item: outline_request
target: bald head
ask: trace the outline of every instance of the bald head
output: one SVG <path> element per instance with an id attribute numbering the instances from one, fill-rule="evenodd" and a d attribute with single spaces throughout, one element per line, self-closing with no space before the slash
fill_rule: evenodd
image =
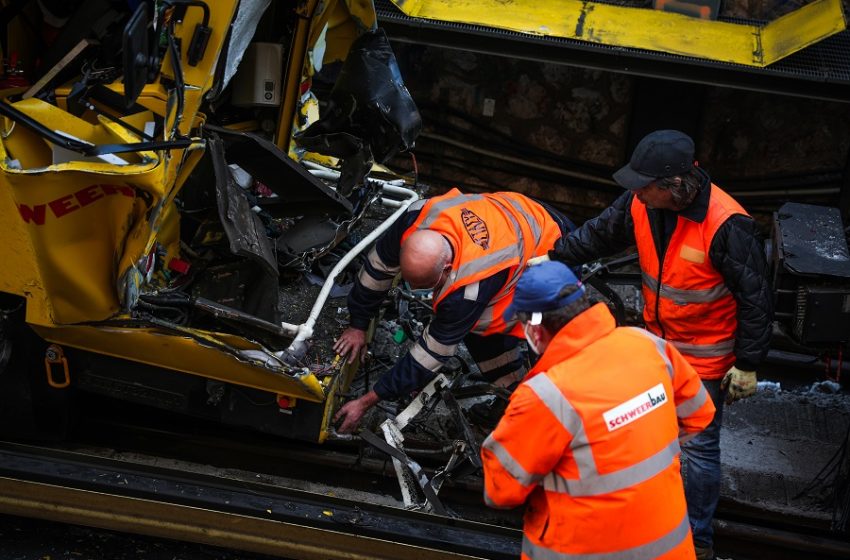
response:
<path id="1" fill-rule="evenodd" d="M 410 235 L 402 244 L 400 254 L 400 264 L 402 277 L 415 289 L 434 287 L 441 279 L 444 269 L 451 265 L 452 253 L 451 246 L 441 234 L 430 230 L 418 230 Z"/>

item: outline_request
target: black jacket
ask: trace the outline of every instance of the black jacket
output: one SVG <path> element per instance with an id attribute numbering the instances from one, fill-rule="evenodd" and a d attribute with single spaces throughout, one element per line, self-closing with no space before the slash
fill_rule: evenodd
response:
<path id="1" fill-rule="evenodd" d="M 746 215 L 734 215 L 720 226 L 710 246 L 709 257 L 713 266 L 718 270 L 737 303 L 737 325 L 735 348 L 736 366 L 743 370 L 756 370 L 766 356 L 772 328 L 773 312 L 773 298 L 768 278 L 765 254 L 754 220 Z M 631 214 L 631 204 L 635 194 L 627 190 L 596 218 L 588 221 L 570 235 L 559 240 L 550 256 L 571 266 L 615 254 L 636 244 L 634 224 Z M 677 215 L 696 222 L 702 222 L 706 216 L 710 195 L 710 180 L 704 172 L 701 191 L 691 205 L 678 213 L 670 210 L 647 209 L 657 252 L 662 260 L 677 222 Z"/>

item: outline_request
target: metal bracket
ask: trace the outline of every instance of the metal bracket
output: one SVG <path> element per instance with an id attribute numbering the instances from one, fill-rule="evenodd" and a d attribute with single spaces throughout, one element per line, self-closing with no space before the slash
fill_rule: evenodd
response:
<path id="1" fill-rule="evenodd" d="M 449 514 L 436 496 L 444 481 L 449 477 L 458 473 L 472 472 L 481 468 L 480 451 L 475 435 L 453 393 L 466 376 L 462 375 L 451 381 L 443 374 L 439 374 L 429 383 L 403 411 L 394 418 L 387 419 L 380 426 L 384 439 L 367 430 L 362 430 L 361 435 L 364 440 L 392 458 L 395 471 L 399 482 L 405 507 L 409 509 L 419 509 L 445 515 Z M 402 430 L 418 415 L 424 410 L 431 410 L 440 399 L 444 402 L 461 430 L 463 439 L 455 440 L 452 445 L 452 454 L 445 466 L 436 470 L 435 474 L 429 480 L 418 463 L 410 458 L 404 451 Z M 420 502 L 420 495 L 424 495 L 424 502 Z"/>

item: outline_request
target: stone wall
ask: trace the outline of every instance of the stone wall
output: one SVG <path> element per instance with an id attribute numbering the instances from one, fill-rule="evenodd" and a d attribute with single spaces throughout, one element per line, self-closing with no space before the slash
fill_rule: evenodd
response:
<path id="1" fill-rule="evenodd" d="M 627 160 L 632 148 L 644 133 L 659 128 L 680 128 L 695 137 L 699 162 L 729 191 L 744 191 L 741 201 L 755 211 L 769 212 L 790 196 L 803 201 L 836 204 L 843 168 L 847 165 L 850 148 L 850 104 L 823 101 L 669 81 L 409 44 L 394 44 L 403 76 L 423 115 L 424 130 L 415 150 L 420 177 L 438 190 L 454 185 L 466 190 L 507 189 L 520 191 L 569 207 L 578 220 L 594 215 L 621 191 L 610 180 L 610 173 Z M 411 159 L 402 155 L 393 164 L 411 170 Z M 803 188 L 812 193 L 828 193 L 809 196 L 795 192 Z M 751 194 L 760 189 L 768 192 L 765 196 Z"/>

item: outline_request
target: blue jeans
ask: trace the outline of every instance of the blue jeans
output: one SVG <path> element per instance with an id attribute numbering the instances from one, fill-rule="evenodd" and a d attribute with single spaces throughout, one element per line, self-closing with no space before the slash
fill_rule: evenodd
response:
<path id="1" fill-rule="evenodd" d="M 702 547 L 713 547 L 713 532 L 712 521 L 719 499 L 721 474 L 720 451 L 720 433 L 725 392 L 720 389 L 721 379 L 702 381 L 716 408 L 715 417 L 707 428 L 682 446 L 682 468 L 687 506 L 694 543 Z"/>

